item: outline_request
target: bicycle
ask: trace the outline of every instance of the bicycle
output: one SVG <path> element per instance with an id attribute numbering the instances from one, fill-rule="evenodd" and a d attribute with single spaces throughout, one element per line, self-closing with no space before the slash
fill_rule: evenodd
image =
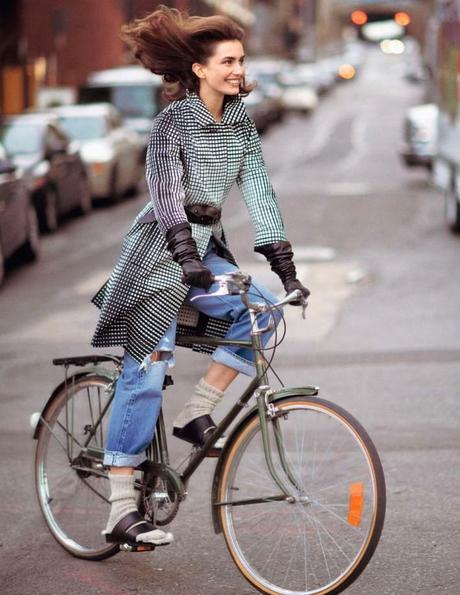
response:
<path id="1" fill-rule="evenodd" d="M 282 388 L 274 391 L 269 385 L 267 375 L 270 364 L 265 357 L 261 336 L 266 329 L 257 326 L 257 313 L 273 311 L 302 297 L 298 289 L 276 304 L 250 303 L 248 295 L 250 277 L 241 273 L 218 276 L 221 293 L 238 293 L 249 310 L 252 324 L 251 340 L 234 342 L 214 337 L 180 336 L 177 343 L 213 345 L 235 344 L 253 348 L 257 375 L 201 447 L 194 447 L 182 472 L 170 465 L 163 415 L 159 417 L 154 438 L 147 451 L 147 460 L 136 470 L 136 487 L 139 493 L 139 509 L 146 519 L 159 526 L 168 525 L 176 515 L 181 502 L 186 498 L 188 480 L 206 456 L 218 453 L 212 488 L 212 515 L 215 532 L 223 534 L 230 555 L 243 576 L 260 592 L 275 595 L 320 595 L 340 593 L 360 575 L 373 555 L 383 527 L 386 500 L 384 475 L 377 451 L 364 428 L 344 409 L 319 397 L 317 387 Z M 35 464 L 36 489 L 41 510 L 53 537 L 74 556 L 88 560 L 102 560 L 122 551 L 146 551 L 155 548 L 149 545 L 106 544 L 101 533 L 108 515 L 109 481 L 103 462 L 104 437 L 117 378 L 122 368 L 122 358 L 111 355 L 90 355 L 52 360 L 55 365 L 65 366 L 65 379 L 54 391 L 37 419 L 34 436 L 37 440 Z M 223 449 L 216 453 L 215 445 L 254 395 L 256 404 L 235 426 L 226 439 Z M 83 371 L 68 375 L 70 366 L 84 367 Z M 101 368 L 101 364 L 112 364 L 112 369 Z M 167 375 L 164 387 L 173 382 Z"/>

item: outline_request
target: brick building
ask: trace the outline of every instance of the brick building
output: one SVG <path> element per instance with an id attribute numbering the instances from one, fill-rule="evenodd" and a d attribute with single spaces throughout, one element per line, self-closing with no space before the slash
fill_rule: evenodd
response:
<path id="1" fill-rule="evenodd" d="M 0 113 L 15 113 L 35 104 L 37 88 L 44 86 L 75 88 L 84 83 L 89 72 L 127 63 L 131 58 L 119 37 L 120 28 L 122 24 L 134 18 L 143 16 L 162 4 L 203 15 L 224 12 L 246 25 L 250 24 L 250 0 L 226 0 L 219 2 L 211 0 L 33 0 L 1 0 L 0 11 Z"/>

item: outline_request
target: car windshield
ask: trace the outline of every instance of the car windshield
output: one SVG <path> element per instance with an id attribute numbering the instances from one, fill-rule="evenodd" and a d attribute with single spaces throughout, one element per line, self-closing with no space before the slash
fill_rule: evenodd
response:
<path id="1" fill-rule="evenodd" d="M 126 86 L 114 87 L 112 95 L 112 102 L 120 111 L 124 117 L 141 117 L 150 118 L 154 116 L 157 110 L 153 86 L 137 85 L 139 86 Z"/>
<path id="2" fill-rule="evenodd" d="M 5 124 L 0 127 L 0 139 L 9 154 L 14 155 L 35 154 L 41 152 L 41 137 L 42 127 L 38 124 L 14 122 L 9 124 Z"/>
<path id="3" fill-rule="evenodd" d="M 116 106 L 124 118 L 151 118 L 155 116 L 158 110 L 156 95 L 156 87 L 149 85 L 113 85 L 115 86 L 93 87 L 81 87 L 79 94 L 79 102 L 86 103 L 109 102 Z"/>
<path id="4" fill-rule="evenodd" d="M 105 117 L 93 116 L 60 116 L 60 122 L 66 133 L 72 138 L 80 141 L 93 140 L 103 137 L 107 134 L 107 129 Z"/>

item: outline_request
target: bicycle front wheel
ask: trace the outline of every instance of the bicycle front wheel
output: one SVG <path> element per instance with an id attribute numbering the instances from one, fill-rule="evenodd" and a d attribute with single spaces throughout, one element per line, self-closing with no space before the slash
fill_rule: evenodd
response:
<path id="1" fill-rule="evenodd" d="M 102 455 L 113 390 L 112 379 L 104 375 L 90 373 L 71 378 L 54 397 L 42 416 L 36 451 L 35 466 L 36 488 L 40 507 L 49 529 L 56 540 L 74 556 L 90 560 L 101 560 L 119 552 L 118 546 L 106 543 L 101 532 L 105 526 L 110 510 L 109 496 L 110 492 L 108 477 L 102 466 Z"/>
<path id="2" fill-rule="evenodd" d="M 362 426 L 342 408 L 321 399 L 299 396 L 286 398 L 276 402 L 278 415 L 268 423 L 271 453 L 276 471 L 283 482 L 289 486 L 291 497 L 285 497 L 267 469 L 258 414 L 249 419 L 229 446 L 222 465 L 215 504 L 227 546 L 234 561 L 247 580 L 263 593 L 275 595 L 322 595 L 339 593 L 358 577 L 369 561 L 377 545 L 383 525 L 385 510 L 385 485 L 383 471 L 376 449 Z M 284 454 L 280 456 L 276 437 Z"/>

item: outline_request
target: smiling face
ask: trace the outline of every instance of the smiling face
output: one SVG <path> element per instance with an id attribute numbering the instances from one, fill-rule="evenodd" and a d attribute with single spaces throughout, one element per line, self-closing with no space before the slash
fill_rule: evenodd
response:
<path id="1" fill-rule="evenodd" d="M 244 50 L 240 41 L 236 40 L 219 42 L 215 45 L 215 49 L 213 54 L 205 64 L 194 63 L 192 69 L 200 81 L 200 95 L 236 95 L 239 93 L 245 72 L 244 61 Z"/>

